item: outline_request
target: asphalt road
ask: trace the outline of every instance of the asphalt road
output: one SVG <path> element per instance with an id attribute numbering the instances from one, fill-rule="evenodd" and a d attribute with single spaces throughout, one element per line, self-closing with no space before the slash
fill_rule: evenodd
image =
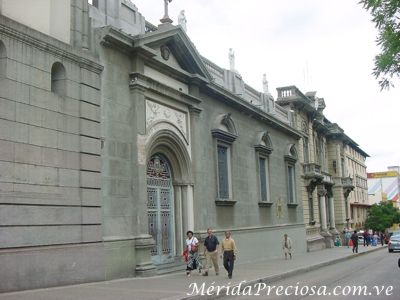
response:
<path id="1" fill-rule="evenodd" d="M 365 299 L 372 300 L 377 299 L 392 300 L 396 300 L 400 299 L 400 269 L 398 266 L 399 253 L 389 253 L 386 251 L 379 251 L 347 260 L 342 262 L 299 275 L 287 278 L 280 281 L 264 285 L 260 283 L 256 286 L 249 287 L 244 289 L 239 293 L 237 289 L 229 291 L 228 295 L 222 299 L 233 299 L 237 300 L 242 299 L 309 299 Z"/>

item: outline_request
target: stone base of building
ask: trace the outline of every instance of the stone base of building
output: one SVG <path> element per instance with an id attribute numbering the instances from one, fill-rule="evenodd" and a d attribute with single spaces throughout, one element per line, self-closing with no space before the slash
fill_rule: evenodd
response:
<path id="1" fill-rule="evenodd" d="M 307 252 L 322 250 L 326 248 L 325 238 L 318 234 L 319 235 L 309 236 L 307 238 Z"/>
<path id="2" fill-rule="evenodd" d="M 75 284 L 86 282 L 104 281 L 105 259 L 104 243 L 89 243 L 91 244 L 68 245 L 41 247 L 32 247 L 21 249 L 6 249 L 0 250 L 0 264 L 1 268 L 0 277 L 0 292 L 7 292 Z"/>
<path id="3" fill-rule="evenodd" d="M 327 249 L 328 248 L 333 248 L 334 246 L 334 238 L 335 238 L 330 232 L 326 231 L 322 231 L 320 235 L 324 237 L 325 244 Z"/>

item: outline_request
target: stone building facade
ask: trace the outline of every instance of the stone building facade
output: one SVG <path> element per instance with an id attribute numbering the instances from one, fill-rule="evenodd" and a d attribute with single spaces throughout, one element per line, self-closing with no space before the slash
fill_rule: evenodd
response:
<path id="1" fill-rule="evenodd" d="M 326 106 L 323 98 L 318 98 L 315 92 L 309 92 L 304 94 L 295 86 L 278 88 L 278 97 L 276 103 L 293 111 L 294 115 L 294 125 L 302 134 L 299 146 L 299 158 L 302 165 L 302 179 L 301 184 L 304 214 L 307 236 L 307 249 L 310 251 L 327 247 L 332 247 L 333 238 L 344 228 L 359 228 L 365 220 L 367 205 L 367 181 L 365 160 L 368 156 L 336 123 L 332 123 L 323 115 L 323 111 Z"/>
<path id="2" fill-rule="evenodd" d="M 368 200 L 368 184 L 366 160 L 369 155 L 362 150 L 354 141 L 350 140 L 343 148 L 343 155 L 345 159 L 348 174 L 348 178 L 352 178 L 354 187 L 353 193 L 350 194 L 347 203 L 347 209 L 349 212 L 347 216 L 350 220 L 349 221 L 353 228 L 360 229 L 364 229 L 364 225 L 367 217 L 367 213 L 368 209 L 371 205 Z"/>
<path id="3" fill-rule="evenodd" d="M 314 93 L 308 93 L 304 94 L 295 86 L 286 87 L 278 88 L 278 97 L 276 103 L 293 111 L 294 117 L 294 125 L 302 134 L 299 145 L 299 155 L 302 167 L 301 174 L 301 197 L 303 202 L 304 216 L 307 235 L 307 249 L 310 251 L 321 249 L 328 247 L 332 247 L 332 236 L 337 233 L 335 225 L 335 210 L 333 194 L 333 180 L 328 167 L 328 135 L 329 129 L 322 111 L 325 107 L 324 99 L 316 97 Z"/>
<path id="4" fill-rule="evenodd" d="M 0 34 L 0 267 L 0 291 L 8 291 L 135 276 L 147 276 L 178 265 L 182 268 L 181 258 L 186 230 L 193 230 L 199 238 L 205 237 L 207 227 L 212 227 L 220 237 L 225 230 L 232 230 L 243 261 L 260 259 L 260 248 L 265 258 L 282 255 L 280 241 L 282 234 L 289 233 L 299 254 L 306 251 L 303 205 L 299 140 L 303 135 L 294 127 L 291 111 L 275 104 L 270 94 L 259 92 L 247 85 L 237 71 L 223 69 L 200 55 L 182 28 L 165 22 L 157 27 L 149 24 L 130 1 L 120 0 L 108 1 L 60 0 L 55 8 L 52 0 L 41 3 L 50 7 L 50 15 L 28 14 L 29 18 L 21 17 L 18 8 L 22 1 L 1 1 Z M 55 19 L 61 7 L 70 18 Z M 44 16 L 51 25 L 41 26 Z"/>

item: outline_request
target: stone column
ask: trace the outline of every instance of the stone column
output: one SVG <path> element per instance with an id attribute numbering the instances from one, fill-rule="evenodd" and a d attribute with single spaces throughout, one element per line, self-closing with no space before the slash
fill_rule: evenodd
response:
<path id="1" fill-rule="evenodd" d="M 84 24 L 85 20 L 84 17 L 85 15 L 83 11 L 85 5 L 85 1 L 87 4 L 87 1 L 83 0 L 71 0 L 71 35 L 70 39 L 71 41 L 71 45 L 72 45 L 78 48 L 82 48 L 83 36 Z"/>
<path id="2" fill-rule="evenodd" d="M 321 227 L 322 231 L 327 231 L 327 223 L 326 208 L 325 199 L 327 192 L 324 188 L 318 190 L 318 194 L 320 205 L 321 223 Z"/>
<path id="3" fill-rule="evenodd" d="M 333 195 L 329 195 L 328 199 L 329 203 L 330 221 L 330 229 L 336 229 L 335 219 L 334 204 L 334 199 Z"/>
<path id="4" fill-rule="evenodd" d="M 174 204 L 175 220 L 175 236 L 176 250 L 176 254 L 179 255 L 183 250 L 183 237 L 185 233 L 183 227 L 183 218 L 182 197 L 182 189 L 180 185 L 175 185 L 174 188 L 174 198 L 175 206 Z"/>
<path id="5" fill-rule="evenodd" d="M 345 189 L 344 194 L 345 203 L 345 207 L 346 225 L 348 229 L 350 225 L 351 214 L 350 213 L 350 207 L 348 198 L 350 193 L 353 190 L 351 189 Z"/>
<path id="6" fill-rule="evenodd" d="M 190 185 L 188 185 L 184 187 L 184 194 L 186 206 L 185 215 L 186 213 L 186 219 L 187 229 L 185 230 L 194 230 L 194 216 L 193 197 L 193 187 Z"/>
<path id="7" fill-rule="evenodd" d="M 89 8 L 88 1 L 84 0 L 86 1 L 83 1 L 83 12 L 82 19 L 83 17 L 82 24 L 82 48 L 87 50 L 88 49 L 89 49 Z"/>

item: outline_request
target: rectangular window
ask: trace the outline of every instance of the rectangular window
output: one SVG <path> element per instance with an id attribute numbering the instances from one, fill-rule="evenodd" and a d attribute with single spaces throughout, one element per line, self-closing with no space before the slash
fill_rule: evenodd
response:
<path id="1" fill-rule="evenodd" d="M 259 159 L 259 167 L 260 183 L 260 187 L 261 201 L 268 201 L 268 175 L 267 162 L 265 158 L 261 157 Z"/>
<path id="2" fill-rule="evenodd" d="M 304 163 L 309 163 L 309 158 L 308 143 L 308 139 L 309 138 L 303 137 L 303 151 L 304 159 Z"/>
<path id="3" fill-rule="evenodd" d="M 295 171 L 294 166 L 290 165 L 289 164 L 287 168 L 288 176 L 288 203 L 292 204 L 295 203 L 296 199 L 295 198 Z"/>
<path id="4" fill-rule="evenodd" d="M 228 163 L 228 151 L 229 151 L 228 147 L 222 145 L 218 145 L 217 147 L 218 157 L 218 193 L 219 198 L 224 199 L 228 199 L 229 197 L 229 184 Z"/>

